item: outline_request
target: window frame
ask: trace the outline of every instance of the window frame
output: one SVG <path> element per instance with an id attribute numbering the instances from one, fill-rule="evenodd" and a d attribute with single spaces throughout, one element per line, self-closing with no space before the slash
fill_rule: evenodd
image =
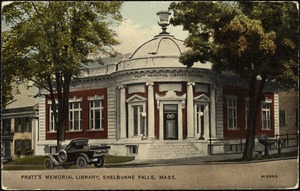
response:
<path id="1" fill-rule="evenodd" d="M 104 123 L 105 118 L 104 117 L 104 103 L 103 99 L 96 99 L 94 100 L 88 100 L 89 110 L 89 130 L 96 131 L 103 131 L 104 129 L 105 124 Z M 99 123 L 99 128 L 96 128 L 96 123 L 97 119 L 95 114 L 97 110 L 98 110 L 100 114 Z M 95 107 L 95 102 L 99 102 L 100 103 L 98 107 L 96 105 Z M 94 114 L 92 115 L 91 116 L 91 111 Z M 93 115 L 93 119 L 92 117 Z"/>
<path id="2" fill-rule="evenodd" d="M 48 108 L 49 112 L 49 116 L 48 114 L 49 118 L 49 122 L 48 126 L 49 124 L 49 130 L 47 131 L 52 132 L 57 132 L 57 127 L 56 127 L 54 118 L 55 116 L 54 117 L 54 112 L 52 110 L 52 103 L 50 100 L 48 103 L 49 110 Z M 58 112 L 58 104 L 56 104 L 56 112 Z"/>
<path id="3" fill-rule="evenodd" d="M 146 127 L 145 121 L 146 121 L 144 116 L 143 115 L 145 109 L 143 105 L 144 104 L 133 104 L 131 105 L 133 117 L 132 122 L 133 120 L 132 126 L 133 124 L 133 136 L 144 136 L 145 134 L 145 125 Z M 137 113 L 135 113 L 135 108 L 136 110 Z M 136 119 L 138 120 L 135 120 Z"/>
<path id="4" fill-rule="evenodd" d="M 271 113 L 272 107 L 272 101 L 268 99 L 262 102 L 261 103 L 261 121 L 262 125 L 261 129 L 264 130 L 272 130 L 272 111 Z M 264 106 L 269 106 L 266 108 L 264 108 Z M 265 119 L 265 115 L 266 116 L 266 120 Z M 266 114 L 266 115 L 265 114 L 264 116 L 264 112 Z M 266 127 L 265 125 L 266 123 Z"/>
<path id="5" fill-rule="evenodd" d="M 127 108 L 128 116 L 127 114 L 128 126 L 128 137 L 143 137 L 147 136 L 147 123 L 146 102 L 147 99 L 141 96 L 137 95 L 134 95 L 132 96 L 126 100 L 127 104 Z M 142 106 L 143 110 L 143 112 L 139 112 L 139 119 L 144 118 L 144 120 L 142 124 L 144 124 L 144 134 L 141 134 L 140 128 L 138 128 L 138 134 L 135 134 L 134 129 L 134 114 L 133 107 L 138 105 Z M 139 124 L 141 124 L 140 121 Z"/>
<path id="6" fill-rule="evenodd" d="M 279 125 L 282 127 L 287 125 L 286 120 L 286 110 L 279 110 Z M 283 115 L 285 116 L 282 116 Z"/>
<path id="7" fill-rule="evenodd" d="M 3 118 L 5 119 L 1 119 L 3 120 L 2 123 L 3 126 L 2 131 L 3 134 L 8 134 L 12 132 L 11 125 L 11 118 Z"/>
<path id="8" fill-rule="evenodd" d="M 22 127 L 22 118 L 20 117 L 16 118 L 14 120 L 15 125 L 14 123 L 15 128 L 14 131 L 16 133 L 22 133 L 23 132 Z"/>
<path id="9" fill-rule="evenodd" d="M 226 97 L 227 109 L 227 129 L 230 130 L 238 130 L 238 101 L 237 96 L 228 96 Z M 230 101 L 234 101 L 234 102 L 233 106 L 231 106 Z M 230 125 L 231 124 L 234 126 L 230 127 Z M 230 110 L 233 110 L 233 112 L 230 112 Z M 230 113 L 232 114 L 230 118 Z M 231 119 L 232 121 L 230 124 Z"/>
<path id="10" fill-rule="evenodd" d="M 81 100 L 75 100 L 70 102 L 69 103 L 69 126 L 68 131 L 76 132 L 77 131 L 82 131 L 82 104 Z M 78 112 L 77 120 L 75 120 L 75 111 L 76 113 Z M 75 129 L 75 125 L 77 121 L 78 129 Z M 75 104 L 78 104 L 78 108 L 75 108 Z"/>

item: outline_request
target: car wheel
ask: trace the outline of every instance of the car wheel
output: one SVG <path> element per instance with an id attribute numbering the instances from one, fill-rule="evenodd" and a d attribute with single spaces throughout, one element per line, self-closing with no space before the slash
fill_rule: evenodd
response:
<path id="1" fill-rule="evenodd" d="M 70 167 L 70 165 L 63 165 L 64 170 L 65 169 L 69 169 Z"/>
<path id="2" fill-rule="evenodd" d="M 104 161 L 103 157 L 99 157 L 97 161 L 97 162 L 94 163 L 94 166 L 98 168 L 102 167 L 104 165 Z"/>
<path id="3" fill-rule="evenodd" d="M 86 159 L 82 156 L 79 156 L 76 161 L 77 166 L 81 168 L 86 168 L 88 164 L 87 163 Z"/>
<path id="4" fill-rule="evenodd" d="M 45 165 L 47 169 L 52 170 L 54 167 L 54 165 L 51 159 L 49 158 L 47 158 L 45 162 Z"/>
<path id="5" fill-rule="evenodd" d="M 65 149 L 61 149 L 58 153 L 58 158 L 60 163 L 61 162 L 62 164 L 62 162 L 66 162 L 67 160 L 67 153 Z"/>

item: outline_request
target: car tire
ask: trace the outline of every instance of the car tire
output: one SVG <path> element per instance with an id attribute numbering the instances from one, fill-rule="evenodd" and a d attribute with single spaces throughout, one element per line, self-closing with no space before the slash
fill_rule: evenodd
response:
<path id="1" fill-rule="evenodd" d="M 86 168 L 88 164 L 85 158 L 86 157 L 80 156 L 79 156 L 76 161 L 76 165 L 80 168 Z"/>
<path id="2" fill-rule="evenodd" d="M 67 161 L 67 153 L 65 149 L 61 149 L 58 153 L 58 158 L 59 162 L 61 162 L 62 163 Z"/>
<path id="3" fill-rule="evenodd" d="M 104 158 L 103 157 L 99 157 L 97 161 L 97 162 L 94 163 L 94 166 L 98 168 L 102 167 L 104 164 Z"/>
<path id="4" fill-rule="evenodd" d="M 47 169 L 52 170 L 54 168 L 54 164 L 50 158 L 47 158 L 45 162 L 45 165 Z"/>

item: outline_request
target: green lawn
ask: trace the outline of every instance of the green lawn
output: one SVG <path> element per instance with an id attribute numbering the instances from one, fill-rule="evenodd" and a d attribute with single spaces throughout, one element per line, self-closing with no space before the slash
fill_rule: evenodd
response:
<path id="1" fill-rule="evenodd" d="M 3 170 L 42 170 L 46 169 L 45 164 L 44 166 L 45 160 L 45 156 L 29 156 L 22 158 L 13 160 L 13 161 L 8 162 L 3 165 Z M 107 156 L 105 158 L 104 157 L 105 165 L 120 164 L 118 163 L 128 162 L 134 160 L 134 157 L 122 156 Z M 70 167 L 72 168 L 76 168 L 76 165 L 74 165 Z M 59 168 L 63 168 L 61 167 L 56 167 Z"/>

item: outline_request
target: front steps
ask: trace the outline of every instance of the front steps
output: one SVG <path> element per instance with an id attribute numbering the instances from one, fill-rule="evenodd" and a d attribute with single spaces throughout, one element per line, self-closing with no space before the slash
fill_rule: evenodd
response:
<path id="1" fill-rule="evenodd" d="M 158 142 L 154 142 L 147 146 L 148 147 L 143 147 L 139 146 L 139 151 L 137 157 L 136 155 L 136 159 L 167 159 L 184 158 L 188 158 L 207 155 L 207 142 L 201 142 L 179 141 L 160 141 Z"/>

